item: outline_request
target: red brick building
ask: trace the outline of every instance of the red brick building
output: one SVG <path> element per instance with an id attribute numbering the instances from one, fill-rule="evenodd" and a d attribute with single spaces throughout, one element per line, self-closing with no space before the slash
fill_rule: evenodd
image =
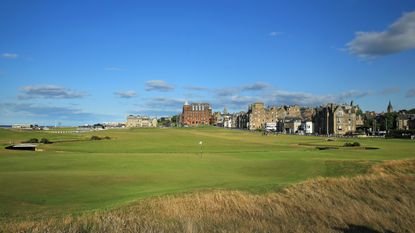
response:
<path id="1" fill-rule="evenodd" d="M 209 103 L 195 103 L 189 104 L 186 102 L 183 107 L 183 109 L 181 117 L 181 123 L 184 125 L 192 126 L 205 125 L 211 125 L 213 120 L 212 113 L 212 109 Z"/>

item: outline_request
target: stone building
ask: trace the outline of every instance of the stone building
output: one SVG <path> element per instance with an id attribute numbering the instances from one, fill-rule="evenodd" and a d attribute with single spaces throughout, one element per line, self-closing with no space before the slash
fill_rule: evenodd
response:
<path id="1" fill-rule="evenodd" d="M 268 123 L 275 123 L 284 118 L 287 116 L 287 112 L 285 106 L 276 107 L 274 106 L 270 106 L 272 107 L 268 107 L 265 111 L 266 115 L 266 120 L 264 120 Z"/>
<path id="2" fill-rule="evenodd" d="M 214 112 L 213 115 L 213 125 L 220 127 L 222 127 L 224 122 L 224 119 L 222 114 L 220 113 L 222 112 Z"/>
<path id="3" fill-rule="evenodd" d="M 265 110 L 264 103 L 259 103 L 259 102 L 250 105 L 248 111 L 248 126 L 247 126 L 249 130 L 263 129 L 265 127 L 266 119 L 266 114 Z"/>
<path id="4" fill-rule="evenodd" d="M 281 132 L 287 133 L 291 134 L 295 134 L 300 132 L 299 131 L 301 130 L 302 121 L 300 118 L 290 117 L 291 118 L 285 118 L 282 122 L 284 123 L 279 125 L 283 126 L 283 129 L 279 131 Z"/>
<path id="5" fill-rule="evenodd" d="M 127 117 L 126 127 L 129 128 L 144 128 L 157 127 L 157 119 L 144 116 L 137 116 L 131 115 Z"/>
<path id="6" fill-rule="evenodd" d="M 226 128 L 233 128 L 233 118 L 231 114 L 224 114 L 223 117 L 223 127 Z"/>
<path id="7" fill-rule="evenodd" d="M 13 124 L 12 127 L 12 129 L 32 129 L 33 127 L 33 125 L 29 124 Z"/>
<path id="8" fill-rule="evenodd" d="M 272 106 L 265 108 L 264 103 L 259 102 L 250 105 L 245 117 L 247 120 L 247 126 L 245 127 L 238 124 L 237 127 L 242 129 L 246 128 L 250 130 L 265 129 L 267 124 L 275 124 L 280 126 L 276 129 L 279 131 L 286 132 L 284 124 L 290 124 L 294 127 L 287 127 L 290 128 L 289 132 L 297 132 L 297 127 L 298 120 L 303 121 L 308 120 L 310 122 L 316 111 L 312 108 L 302 108 L 298 105 L 288 106 Z M 296 125 L 290 123 L 295 119 Z M 244 119 L 241 115 L 238 119 Z"/>
<path id="9" fill-rule="evenodd" d="M 183 110 L 181 116 L 181 124 L 183 125 L 192 126 L 207 125 L 211 125 L 213 122 L 212 109 L 209 103 L 195 103 L 189 104 L 186 102 L 183 107 Z"/>
<path id="10" fill-rule="evenodd" d="M 400 130 L 411 130 L 415 129 L 415 114 L 406 114 L 403 113 L 399 114 L 396 120 L 397 125 L 397 129 Z"/>
<path id="11" fill-rule="evenodd" d="M 301 118 L 301 108 L 299 106 L 295 105 L 291 106 L 285 106 L 286 112 L 286 117 L 291 118 Z"/>
<path id="12" fill-rule="evenodd" d="M 247 129 L 248 127 L 248 121 L 249 123 L 248 114 L 245 112 L 240 112 L 236 114 L 235 128 L 242 129 Z"/>
<path id="13" fill-rule="evenodd" d="M 312 121 L 310 120 L 306 120 L 302 122 L 301 126 L 301 130 L 302 130 L 304 134 L 309 135 L 314 133 L 314 125 Z"/>
<path id="14" fill-rule="evenodd" d="M 316 133 L 324 135 L 339 135 L 352 134 L 356 132 L 356 127 L 357 113 L 359 109 L 359 106 L 347 105 L 327 104 L 316 109 L 316 113 L 314 118 L 315 130 Z"/>
<path id="15" fill-rule="evenodd" d="M 312 121 L 313 117 L 315 114 L 315 108 L 308 107 L 306 108 L 301 108 L 300 113 L 301 111 L 301 117 L 303 121 Z"/>
<path id="16" fill-rule="evenodd" d="M 236 113 L 233 113 L 231 116 L 232 120 L 231 124 L 231 128 L 238 128 L 238 121 L 237 123 L 238 119 L 238 115 L 240 114 Z"/>

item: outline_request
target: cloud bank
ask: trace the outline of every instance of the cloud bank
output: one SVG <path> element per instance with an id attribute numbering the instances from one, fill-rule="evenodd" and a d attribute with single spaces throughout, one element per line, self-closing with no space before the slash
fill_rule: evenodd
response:
<path id="1" fill-rule="evenodd" d="M 374 57 L 383 56 L 409 50 L 415 48 L 415 11 L 405 14 L 400 18 L 389 26 L 386 30 L 379 32 L 355 32 L 356 36 L 353 40 L 346 44 L 346 48 L 349 53 L 362 57 Z"/>
<path id="2" fill-rule="evenodd" d="M 146 91 L 162 91 L 164 92 L 173 90 L 174 88 L 173 86 L 162 80 L 150 80 L 146 82 Z"/>
<path id="3" fill-rule="evenodd" d="M 134 91 L 120 91 L 113 93 L 120 98 L 132 98 L 137 96 L 137 93 Z"/>
<path id="4" fill-rule="evenodd" d="M 20 56 L 18 54 L 14 53 L 3 53 L 1 56 L 6 59 L 16 59 Z"/>
<path id="5" fill-rule="evenodd" d="M 396 94 L 400 92 L 400 88 L 398 87 L 389 87 L 391 88 L 386 88 L 381 91 L 380 94 L 383 95 L 387 95 Z"/>
<path id="6" fill-rule="evenodd" d="M 271 85 L 266 83 L 258 82 L 256 83 L 252 83 L 254 84 L 247 85 L 243 87 L 242 88 L 243 91 L 261 91 L 266 89 L 270 87 L 271 87 Z"/>
<path id="7" fill-rule="evenodd" d="M 21 88 L 22 93 L 24 94 L 18 96 L 19 99 L 31 99 L 35 98 L 56 99 L 69 99 L 82 98 L 86 96 L 86 94 L 81 92 L 79 92 L 61 87 L 60 86 L 50 85 L 41 85 L 39 86 L 25 86 Z"/>
<path id="8" fill-rule="evenodd" d="M 409 89 L 406 94 L 406 97 L 409 98 L 415 97 L 415 88 L 411 88 L 413 89 Z"/>
<path id="9" fill-rule="evenodd" d="M 73 121 L 92 121 L 98 119 L 99 115 L 92 113 L 85 112 L 80 109 L 68 107 L 48 106 L 29 103 L 0 103 L 0 107 L 4 113 L 6 111 L 11 112 L 18 113 L 38 119 L 49 119 Z"/>

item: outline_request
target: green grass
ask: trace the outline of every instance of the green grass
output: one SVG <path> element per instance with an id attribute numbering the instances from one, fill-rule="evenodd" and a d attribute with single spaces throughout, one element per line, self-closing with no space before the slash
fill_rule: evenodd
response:
<path id="1" fill-rule="evenodd" d="M 340 139 L 328 142 L 322 137 L 295 136 L 281 135 L 263 136 L 259 133 L 211 128 L 184 129 L 138 129 L 114 130 L 77 134 L 59 134 L 47 132 L 21 132 L 0 129 L 0 177 L 0 219 L 22 219 L 68 214 L 76 214 L 80 212 L 111 208 L 142 198 L 160 195 L 210 189 L 235 189 L 259 193 L 278 190 L 285 186 L 319 176 L 351 176 L 367 172 L 371 165 L 380 161 L 415 157 L 415 142 L 407 140 L 361 139 Z M 39 138 L 44 137 L 60 143 L 39 146 L 45 152 L 14 151 L 5 150 L 4 146 L 11 142 L 24 141 L 34 137 Z M 380 149 L 368 150 L 361 148 L 343 148 L 344 143 L 358 141 L 364 147 L 374 147 Z M 111 136 L 111 140 L 92 141 L 88 140 L 92 135 Z M 317 146 L 330 146 L 339 148 L 330 150 L 317 150 Z M 197 143 L 203 140 L 203 157 L 200 156 L 200 147 Z"/>

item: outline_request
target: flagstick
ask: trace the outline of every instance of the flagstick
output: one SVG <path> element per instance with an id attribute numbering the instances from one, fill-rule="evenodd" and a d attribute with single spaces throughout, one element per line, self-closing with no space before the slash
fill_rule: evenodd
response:
<path id="1" fill-rule="evenodd" d="M 200 148 L 200 158 L 204 157 L 203 156 L 203 142 L 201 141 L 199 142 Z"/>

